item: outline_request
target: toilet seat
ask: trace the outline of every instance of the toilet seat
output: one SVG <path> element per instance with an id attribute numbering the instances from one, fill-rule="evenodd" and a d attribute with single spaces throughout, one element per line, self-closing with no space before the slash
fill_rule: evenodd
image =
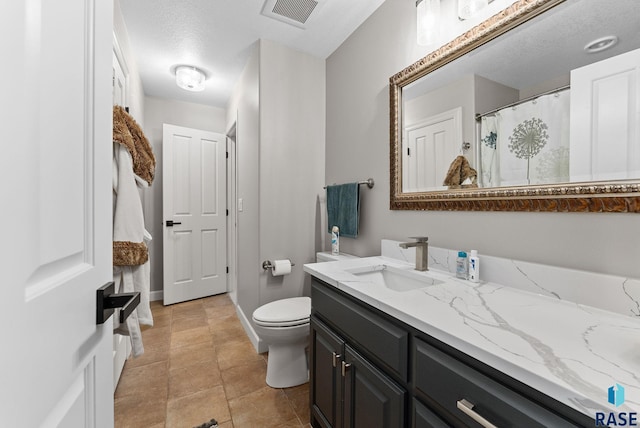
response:
<path id="1" fill-rule="evenodd" d="M 253 319 L 255 323 L 262 326 L 275 328 L 280 327 L 292 327 L 309 323 L 311 308 L 311 299 L 308 297 L 294 297 L 271 302 L 260 307 L 253 312 Z"/>

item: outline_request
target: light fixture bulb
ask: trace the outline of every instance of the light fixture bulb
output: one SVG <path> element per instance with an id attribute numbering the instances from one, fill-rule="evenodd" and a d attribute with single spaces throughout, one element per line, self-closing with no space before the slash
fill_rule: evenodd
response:
<path id="1" fill-rule="evenodd" d="M 460 19 L 464 20 L 472 18 L 476 13 L 488 6 L 488 0 L 458 0 L 458 15 Z"/>
<path id="2" fill-rule="evenodd" d="M 417 25 L 417 44 L 423 46 L 429 45 L 437 42 L 439 35 L 440 2 L 440 0 L 418 0 L 416 3 Z"/>
<path id="3" fill-rule="evenodd" d="M 204 72 L 193 66 L 178 66 L 175 71 L 176 79 L 176 84 L 181 88 L 190 91 L 197 92 L 205 90 L 205 83 L 206 77 Z"/>

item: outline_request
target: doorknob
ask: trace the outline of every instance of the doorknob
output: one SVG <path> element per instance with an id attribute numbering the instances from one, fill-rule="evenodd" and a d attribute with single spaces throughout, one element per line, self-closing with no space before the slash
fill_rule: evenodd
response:
<path id="1" fill-rule="evenodd" d="M 179 222 L 175 222 L 171 220 L 167 220 L 166 222 L 166 226 L 168 227 L 181 224 L 183 223 Z"/>
<path id="2" fill-rule="evenodd" d="M 96 321 L 97 324 L 103 324 L 114 312 L 116 308 L 121 308 L 119 319 L 120 323 L 124 323 L 126 319 L 140 303 L 140 292 L 126 293 L 115 294 L 115 286 L 114 282 L 110 282 L 97 289 L 97 298 Z"/>

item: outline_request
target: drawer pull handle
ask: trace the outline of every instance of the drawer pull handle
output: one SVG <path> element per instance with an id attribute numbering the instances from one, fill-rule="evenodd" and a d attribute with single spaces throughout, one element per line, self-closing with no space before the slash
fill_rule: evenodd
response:
<path id="1" fill-rule="evenodd" d="M 336 352 L 332 352 L 332 359 L 334 369 L 336 366 L 337 368 L 338 362 L 336 361 L 341 358 L 341 354 L 337 354 Z"/>
<path id="2" fill-rule="evenodd" d="M 457 408 L 477 422 L 481 425 L 486 428 L 498 428 L 493 424 L 486 419 L 473 410 L 474 405 L 465 399 L 460 399 L 462 400 L 457 401 Z"/>
<path id="3" fill-rule="evenodd" d="M 344 362 L 346 361 L 342 361 L 341 365 L 342 363 L 341 373 L 344 378 L 346 376 L 346 372 L 351 366 L 351 364 L 347 363 Z"/>

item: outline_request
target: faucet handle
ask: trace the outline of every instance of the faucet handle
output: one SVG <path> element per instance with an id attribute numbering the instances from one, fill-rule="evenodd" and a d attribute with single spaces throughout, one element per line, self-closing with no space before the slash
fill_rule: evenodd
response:
<path id="1" fill-rule="evenodd" d="M 428 242 L 428 237 L 422 236 L 418 236 L 416 237 L 410 237 L 410 239 L 415 239 L 417 243 L 418 242 Z"/>

